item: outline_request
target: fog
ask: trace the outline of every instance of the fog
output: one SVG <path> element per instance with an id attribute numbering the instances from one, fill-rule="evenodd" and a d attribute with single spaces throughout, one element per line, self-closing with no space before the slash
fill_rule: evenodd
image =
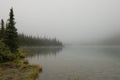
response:
<path id="1" fill-rule="evenodd" d="M 44 36 L 53 38 L 55 37 L 65 43 L 69 43 L 86 44 L 110 44 L 108 43 L 116 44 L 120 43 L 120 0 L 0 0 L 0 19 L 2 19 L 7 20 L 9 11 L 10 8 L 13 7 L 15 15 L 16 23 L 16 27 L 18 28 L 18 32 L 32 35 L 37 36 Z"/>

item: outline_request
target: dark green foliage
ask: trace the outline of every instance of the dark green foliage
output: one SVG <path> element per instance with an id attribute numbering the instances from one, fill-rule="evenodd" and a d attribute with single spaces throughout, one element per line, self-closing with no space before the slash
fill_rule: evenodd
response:
<path id="1" fill-rule="evenodd" d="M 4 43 L 5 41 L 6 46 L 8 46 L 8 47 L 12 53 L 17 53 L 18 45 L 18 35 L 17 30 L 15 26 L 15 22 L 14 19 L 15 21 L 14 16 L 13 9 L 10 9 L 9 19 L 8 20 L 5 32 Z"/>
<path id="2" fill-rule="evenodd" d="M 10 51 L 0 39 L 0 62 L 3 62 L 12 61 L 17 57 L 10 52 Z"/>
<path id="3" fill-rule="evenodd" d="M 1 21 L 0 36 L 0 62 L 4 62 L 11 61 L 18 59 L 18 55 L 19 56 L 17 49 L 18 51 L 18 36 L 17 29 L 15 27 L 15 23 L 14 18 L 13 9 L 10 9 L 10 15 L 8 16 L 10 16 L 6 25 L 6 29 L 5 27 L 3 19 Z"/>
<path id="4" fill-rule="evenodd" d="M 0 32 L 0 39 L 3 39 L 5 31 L 4 21 L 5 20 L 1 19 L 1 23 Z"/>
<path id="5" fill-rule="evenodd" d="M 54 39 L 47 38 L 43 37 L 45 38 L 41 38 L 37 37 L 27 36 L 23 34 L 19 34 L 19 45 L 22 46 L 62 46 L 62 42 L 58 41 L 55 37 Z"/>
<path id="6" fill-rule="evenodd" d="M 23 34 L 19 34 L 18 36 L 17 30 L 15 26 L 15 21 L 14 16 L 13 9 L 10 9 L 9 18 L 6 24 L 6 25 L 5 27 L 4 22 L 5 21 L 1 20 L 0 33 L 0 62 L 4 62 L 11 61 L 18 59 L 20 59 L 21 56 L 24 57 L 24 55 L 19 54 L 18 49 L 19 46 L 17 45 L 24 46 L 62 46 L 62 43 L 60 41 L 56 40 L 56 37 L 55 39 L 43 38 L 28 36 L 27 36 Z M 19 38 L 19 42 L 18 44 L 18 40 Z"/>

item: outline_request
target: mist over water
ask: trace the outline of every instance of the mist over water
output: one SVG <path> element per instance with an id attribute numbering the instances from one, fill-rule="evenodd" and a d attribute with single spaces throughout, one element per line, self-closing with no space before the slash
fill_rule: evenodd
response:
<path id="1" fill-rule="evenodd" d="M 55 47 L 57 46 L 51 47 L 49 44 L 49 47 L 40 46 L 34 47 L 24 47 L 24 49 L 28 50 L 32 53 L 34 53 L 34 55 L 29 56 L 26 58 L 30 63 L 31 64 L 42 66 L 43 70 L 44 71 L 38 75 L 40 76 L 36 79 L 39 80 L 120 80 L 120 0 L 0 0 L 0 19 L 4 19 L 6 24 L 8 17 L 8 12 L 11 7 L 13 7 L 14 12 L 15 16 L 16 25 L 15 25 L 18 30 L 19 33 L 23 33 L 26 35 L 31 35 L 35 37 L 33 38 L 40 37 L 47 39 L 51 39 L 56 37 L 56 39 L 63 42 L 64 46 L 65 47 Z"/>
<path id="2" fill-rule="evenodd" d="M 112 45 L 120 44 L 120 35 L 119 37 L 120 31 L 120 1 L 118 0 L 34 0 L 19 0 L 21 1 L 13 0 L 0 0 L 0 18 L 7 19 L 8 12 L 11 7 L 15 8 L 14 9 L 16 21 L 17 22 L 16 27 L 17 27 L 19 32 L 22 33 L 24 33 L 30 35 L 39 36 L 55 37 L 60 40 L 64 43 L 84 44 L 114 44 Z"/>
<path id="3" fill-rule="evenodd" d="M 62 49 L 57 49 L 58 48 L 51 49 L 52 51 L 53 50 L 52 55 L 50 50 L 47 51 L 49 52 L 47 53 L 46 53 L 46 49 L 45 52 L 46 54 L 44 54 L 38 53 L 38 56 L 37 54 L 32 57 L 28 57 L 27 59 L 29 60 L 31 64 L 35 64 L 39 65 L 43 67 L 43 71 L 44 72 L 40 73 L 38 80 L 119 80 L 120 78 L 119 74 L 120 74 L 120 54 L 120 46 L 101 46 L 67 46 Z M 41 48 L 37 48 L 38 51 Z M 56 53 L 54 53 L 55 50 Z M 58 50 L 58 52 L 56 51 Z"/>

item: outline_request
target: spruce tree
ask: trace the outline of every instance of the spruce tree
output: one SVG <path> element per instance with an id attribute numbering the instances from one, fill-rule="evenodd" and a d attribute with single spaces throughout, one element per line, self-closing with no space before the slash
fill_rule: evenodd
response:
<path id="1" fill-rule="evenodd" d="M 9 17 L 6 28 L 5 33 L 4 42 L 8 48 L 9 48 L 12 53 L 17 53 L 18 51 L 17 52 L 18 46 L 18 35 L 17 30 L 15 26 L 15 20 L 14 15 L 13 8 L 10 9 Z"/>
<path id="2" fill-rule="evenodd" d="M 0 39 L 3 39 L 5 30 L 4 25 L 4 21 L 5 20 L 1 19 L 1 23 L 0 34 Z"/>

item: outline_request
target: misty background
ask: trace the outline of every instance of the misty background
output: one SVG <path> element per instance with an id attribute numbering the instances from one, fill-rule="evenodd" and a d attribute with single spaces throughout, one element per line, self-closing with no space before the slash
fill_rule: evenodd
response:
<path id="1" fill-rule="evenodd" d="M 9 9 L 12 7 L 13 7 L 15 13 L 16 25 L 17 28 L 19 33 L 23 33 L 35 36 L 44 36 L 52 38 L 56 37 L 56 38 L 60 40 L 64 43 L 84 44 L 111 44 L 116 45 L 120 44 L 120 1 L 118 0 L 0 0 L 0 19 L 2 19 L 7 20 L 8 18 Z"/>

